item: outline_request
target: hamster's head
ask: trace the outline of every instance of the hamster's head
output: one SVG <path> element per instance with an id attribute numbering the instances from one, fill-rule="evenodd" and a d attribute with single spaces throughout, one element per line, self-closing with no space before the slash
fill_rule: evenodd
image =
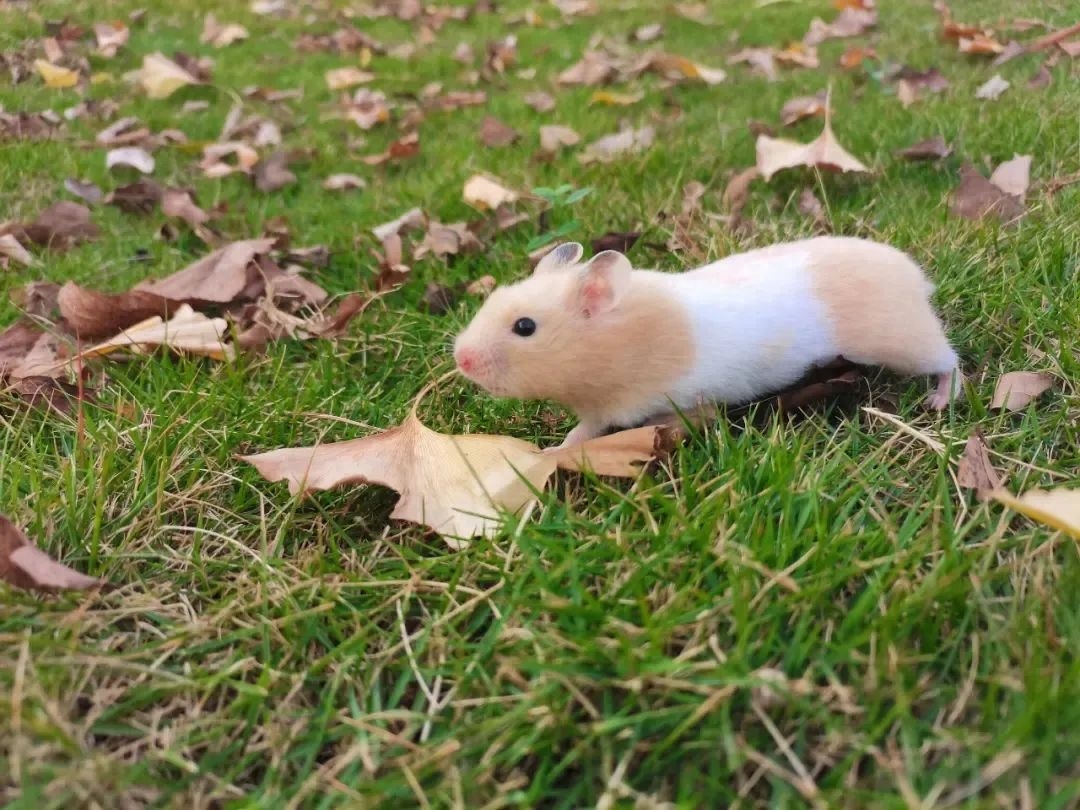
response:
<path id="1" fill-rule="evenodd" d="M 586 263 L 579 262 L 584 251 L 579 243 L 563 243 L 548 253 L 538 264 L 531 276 L 521 282 L 494 290 L 455 343 L 454 357 L 459 371 L 493 395 L 523 399 L 551 399 L 564 402 L 590 372 L 592 336 L 617 309 L 630 284 L 632 268 L 626 256 L 614 251 L 602 251 Z"/>

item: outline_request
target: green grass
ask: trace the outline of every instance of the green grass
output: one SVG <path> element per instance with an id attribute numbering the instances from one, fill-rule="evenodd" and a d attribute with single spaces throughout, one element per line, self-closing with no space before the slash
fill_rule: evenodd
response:
<path id="1" fill-rule="evenodd" d="M 375 276 L 367 229 L 418 205 L 446 223 L 472 217 L 460 189 L 471 172 L 490 171 L 517 189 L 570 183 L 597 189 L 554 224 L 576 218 L 581 241 L 611 230 L 645 230 L 630 258 L 674 270 L 691 261 L 643 246 L 664 241 L 687 181 L 707 184 L 706 210 L 717 211 L 726 176 L 754 162 L 748 119 L 773 120 L 787 98 L 832 86 L 835 132 L 848 149 L 878 170 L 869 178 L 782 175 L 752 190 L 753 235 L 737 239 L 718 225 L 699 234 L 708 257 L 812 232 L 795 207 L 801 187 L 811 183 L 826 202 L 832 231 L 886 239 L 926 263 L 973 387 L 973 400 L 938 418 L 918 409 L 925 383 L 874 377 L 869 400 L 896 402 L 900 419 L 948 448 L 944 458 L 917 438 L 853 409 L 803 418 L 719 423 L 634 483 L 563 476 L 529 521 L 457 554 L 416 527 L 389 523 L 394 494 L 360 487 L 297 500 L 235 460 L 233 454 L 356 436 L 400 421 L 418 389 L 451 366 L 447 346 L 478 305 L 469 297 L 441 319 L 417 309 L 426 282 L 521 278 L 533 225 L 498 235 L 481 254 L 416 264 L 409 285 L 370 308 L 339 341 L 273 345 L 267 357 L 220 365 L 158 357 L 109 366 L 103 409 L 87 408 L 82 435 L 74 422 L 0 403 L 0 508 L 57 558 L 117 585 L 111 594 L 46 597 L 0 588 L 0 799 L 7 807 L 802 807 L 1080 807 L 1080 565 L 1075 542 L 956 489 L 954 468 L 968 433 L 981 427 L 1012 490 L 1076 483 L 1080 457 L 1077 339 L 1080 317 L 1075 187 L 1031 194 L 1029 216 L 1012 230 L 949 218 L 945 198 L 965 158 L 981 166 L 1030 152 L 1036 183 L 1080 170 L 1075 66 L 1062 59 L 1047 90 L 1025 89 L 1039 57 L 1021 57 L 998 69 L 1015 86 L 996 103 L 974 101 L 974 89 L 996 70 L 941 43 L 930 2 L 884 3 L 874 45 L 882 59 L 943 70 L 952 88 L 906 109 L 875 81 L 836 68 L 845 41 L 822 45 L 822 69 L 788 71 L 773 85 L 735 66 L 724 85 L 665 88 L 648 76 L 644 101 L 629 109 L 588 107 L 589 88 L 558 89 L 556 111 L 540 116 L 520 100 L 574 61 L 596 31 L 616 38 L 660 17 L 667 27 L 661 47 L 717 66 L 744 44 L 778 45 L 801 36 L 812 16 L 835 14 L 828 2 L 712 3 L 715 24 L 703 27 L 641 0 L 554 28 L 510 27 L 504 20 L 524 3 L 446 25 L 411 62 L 375 56 L 376 88 L 413 93 L 430 81 L 466 88 L 453 48 L 516 33 L 520 59 L 482 107 L 428 116 L 417 160 L 373 170 L 357 161 L 399 135 L 392 125 L 365 134 L 335 120 L 322 73 L 350 58 L 294 50 L 297 34 L 337 28 L 328 12 L 282 20 L 251 15 L 245 2 L 47 2 L 0 7 L 0 50 L 42 35 L 44 18 L 89 24 L 143 6 L 148 14 L 116 61 L 92 63 L 119 81 L 91 89 L 156 130 L 179 126 L 193 139 L 214 139 L 237 92 L 248 85 L 305 88 L 303 101 L 249 106 L 288 125 L 285 145 L 311 150 L 294 187 L 263 196 L 241 178 L 203 179 L 186 152 L 160 150 L 157 180 L 196 187 L 202 205 L 228 204 L 220 226 L 232 239 L 258 235 L 269 218 L 286 217 L 296 245 L 328 244 L 334 257 L 316 279 L 336 294 L 368 287 Z M 5 294 L 36 278 L 115 290 L 180 269 L 204 252 L 194 240 L 155 241 L 161 217 L 138 218 L 107 206 L 94 209 L 104 237 L 28 269 L 0 272 Z M 65 177 L 87 177 L 110 189 L 102 150 L 82 147 L 104 123 L 77 121 L 58 143 L 0 142 L 0 219 L 27 218 L 63 195 Z M 436 430 L 505 433 L 549 444 L 572 425 L 550 404 L 495 401 L 461 381 L 447 381 L 424 400 L 423 417 Z M 532 161 L 539 123 L 570 124 L 588 141 L 616 130 L 621 119 L 659 127 L 649 152 L 608 166 L 582 167 L 569 152 L 550 163 Z M 155 49 L 214 55 L 214 85 L 148 101 L 118 80 Z M 1000 415 L 985 407 L 1000 372 L 1052 369 L 1064 382 L 1025 413 Z M 9 111 L 70 107 L 77 93 L 5 81 L 0 101 Z M 216 5 L 219 18 L 248 25 L 252 39 L 219 52 L 198 43 L 203 11 Z M 899 163 L 891 151 L 940 132 L 957 150 L 939 166 Z M 494 151 L 478 146 L 474 129 L 487 112 L 524 132 L 519 144 Z M 955 2 L 961 20 L 1010 19 L 1012 3 Z M 340 170 L 366 175 L 367 191 L 342 195 L 321 190 L 322 178 Z M 378 19 L 361 26 L 392 46 L 414 36 L 405 22 Z M 1066 4 L 1038 11 L 1055 27 L 1075 21 Z M 178 117 L 187 98 L 209 99 L 209 111 Z M 820 123 L 803 122 L 791 134 L 809 140 Z M 0 325 L 18 316 L 4 295 Z"/>

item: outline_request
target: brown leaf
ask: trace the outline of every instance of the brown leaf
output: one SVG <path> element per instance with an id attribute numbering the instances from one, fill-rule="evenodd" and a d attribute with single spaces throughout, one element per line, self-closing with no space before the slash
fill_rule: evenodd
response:
<path id="1" fill-rule="evenodd" d="M 104 192 L 95 184 L 89 181 L 78 180 L 73 178 L 67 178 L 64 183 L 64 189 L 88 203 L 95 205 L 102 202 L 104 198 Z"/>
<path id="2" fill-rule="evenodd" d="M 940 93 L 949 87 L 950 83 L 937 69 L 933 68 L 923 71 L 916 71 L 905 67 L 894 76 L 898 80 L 897 92 L 902 104 L 906 107 L 918 100 L 925 93 Z"/>
<path id="3" fill-rule="evenodd" d="M 1007 194 L 1012 195 L 1022 200 L 1030 185 L 1030 169 L 1033 158 L 1029 155 L 1022 155 L 1014 154 L 1013 158 L 1000 164 L 992 173 L 989 181 Z"/>
<path id="4" fill-rule="evenodd" d="M 500 147 L 507 146 L 519 140 L 521 136 L 519 132 L 492 116 L 488 115 L 481 122 L 478 132 L 479 141 L 488 147 Z"/>
<path id="5" fill-rule="evenodd" d="M 35 261 L 33 257 L 12 234 L 0 234 L 0 258 L 5 258 L 13 260 L 25 266 L 29 266 L 33 265 Z"/>
<path id="6" fill-rule="evenodd" d="M 584 466 L 606 475 L 635 476 L 640 468 L 635 464 L 653 458 L 657 429 L 647 428 L 616 434 L 575 447 L 544 453 L 528 442 L 505 436 L 440 434 L 424 426 L 413 413 L 400 426 L 368 437 L 312 447 L 292 448 L 241 457 L 269 481 L 287 481 L 291 493 L 325 490 L 351 484 L 381 484 L 397 491 L 401 496 L 390 518 L 421 524 L 441 534 L 452 549 L 465 548 L 472 537 L 495 534 L 501 526 L 503 513 L 519 513 L 535 500 L 534 490 L 542 489 L 557 468 L 576 469 Z"/>
<path id="7" fill-rule="evenodd" d="M 965 219 L 976 220 L 989 216 L 994 217 L 1006 223 L 1014 221 L 1026 213 L 1023 204 L 1017 197 L 1006 193 L 981 175 L 971 164 L 967 163 L 960 168 L 961 181 L 950 197 L 950 211 L 955 215 Z"/>
<path id="8" fill-rule="evenodd" d="M 85 387 L 66 382 L 51 376 L 25 376 L 8 382 L 3 391 L 16 396 L 31 407 L 60 415 L 69 415 L 74 412 L 79 402 L 96 403 L 95 393 Z"/>
<path id="9" fill-rule="evenodd" d="M 415 248 L 413 252 L 413 259 L 418 260 L 429 254 L 441 258 L 480 250 L 483 246 L 465 222 L 445 224 L 435 221 L 430 221 L 424 239 Z"/>
<path id="10" fill-rule="evenodd" d="M 806 68 L 816 68 L 820 66 L 817 50 L 815 46 L 809 46 L 802 42 L 792 42 L 784 49 L 775 51 L 774 58 L 780 63 Z"/>
<path id="11" fill-rule="evenodd" d="M 161 210 L 166 216 L 178 218 L 184 221 L 194 230 L 210 221 L 210 215 L 196 204 L 189 190 L 173 188 L 168 188 L 163 191 L 161 199 Z"/>
<path id="12" fill-rule="evenodd" d="M 1023 410 L 1029 404 L 1054 385 L 1055 379 L 1053 375 L 1043 372 L 1029 372 L 1020 371 L 1006 373 L 1000 377 L 996 385 L 990 406 L 993 409 L 1002 409 L 1010 411 Z"/>
<path id="13" fill-rule="evenodd" d="M 1030 518 L 1067 534 L 1080 541 L 1080 489 L 1057 488 L 1052 490 L 1032 490 L 1016 497 L 1001 488 L 992 493 L 996 500 Z"/>
<path id="14" fill-rule="evenodd" d="M 527 94 L 523 97 L 525 103 L 537 112 L 541 113 L 548 112 L 554 109 L 556 105 L 555 99 L 550 94 L 540 91 L 535 91 Z"/>
<path id="15" fill-rule="evenodd" d="M 631 40 L 639 42 L 649 42 L 654 41 L 663 36 L 664 28 L 661 23 L 651 23 L 638 27 L 631 35 Z"/>
<path id="16" fill-rule="evenodd" d="M 756 165 L 736 173 L 728 183 L 722 195 L 721 201 L 725 210 L 734 217 L 740 215 L 748 199 L 750 186 L 753 180 L 761 175 Z"/>
<path id="17" fill-rule="evenodd" d="M 32 349 L 44 333 L 42 329 L 27 319 L 21 319 L 5 329 L 0 335 L 0 380 L 8 376 L 12 371 L 20 365 L 25 357 Z"/>
<path id="18" fill-rule="evenodd" d="M 361 190 L 367 188 L 367 181 L 355 174 L 342 173 L 330 175 L 323 181 L 323 188 L 327 190 L 337 191 L 350 190 Z"/>
<path id="19" fill-rule="evenodd" d="M 42 211 L 33 222 L 16 227 L 15 234 L 20 241 L 28 241 L 40 246 L 57 250 L 63 250 L 80 243 L 96 239 L 100 234 L 100 230 L 91 220 L 90 211 L 86 206 L 68 201 L 61 201 Z"/>
<path id="20" fill-rule="evenodd" d="M 347 89 L 354 86 L 371 82 L 375 79 L 375 74 L 361 69 L 355 66 L 346 66 L 325 71 L 325 80 L 329 89 L 333 91 Z"/>
<path id="21" fill-rule="evenodd" d="M 399 234 L 403 231 L 422 229 L 426 226 L 427 219 L 423 211 L 419 208 L 412 208 L 399 217 L 372 229 L 372 232 L 381 242 L 391 235 Z"/>
<path id="22" fill-rule="evenodd" d="M 652 56 L 648 63 L 648 69 L 652 70 L 669 79 L 675 80 L 692 79 L 699 80 L 710 86 L 719 84 L 726 79 L 726 73 L 723 69 L 707 67 L 679 55 L 664 53 L 659 53 Z"/>
<path id="23" fill-rule="evenodd" d="M 226 344 L 224 337 L 228 330 L 228 322 L 223 318 L 210 318 L 193 310 L 189 305 L 183 304 L 178 307 L 170 320 L 155 316 L 129 327 L 111 339 L 82 350 L 66 364 L 70 365 L 77 360 L 108 355 L 123 350 L 144 353 L 164 346 L 176 352 L 208 357 L 217 360 L 232 359 L 234 352 L 233 347 Z"/>
<path id="24" fill-rule="evenodd" d="M 210 44 L 217 48 L 222 48 L 250 37 L 247 29 L 242 25 L 234 23 L 220 23 L 213 13 L 208 13 L 204 20 L 200 41 L 205 44 Z"/>
<path id="25" fill-rule="evenodd" d="M 1044 63 L 1028 80 L 1027 85 L 1030 89 L 1041 89 L 1046 87 L 1052 82 L 1052 76 Z"/>
<path id="26" fill-rule="evenodd" d="M 345 334 L 348 326 L 354 318 L 364 310 L 370 299 L 358 293 L 352 293 L 340 301 L 334 313 L 318 331 L 318 336 L 326 338 L 338 337 Z"/>
<path id="27" fill-rule="evenodd" d="M 872 48 L 856 46 L 852 46 L 847 48 L 840 58 L 839 63 L 842 68 L 846 70 L 851 70 L 860 67 L 866 60 L 876 58 L 876 51 Z"/>
<path id="28" fill-rule="evenodd" d="M 580 135 L 571 128 L 558 125 L 546 125 L 540 127 L 539 134 L 541 152 L 546 155 L 553 155 L 566 147 L 574 146 L 580 142 Z"/>
<path id="29" fill-rule="evenodd" d="M 822 368 L 813 370 L 803 382 L 775 396 L 775 408 L 782 413 L 792 413 L 818 403 L 832 401 L 842 396 L 853 392 L 862 379 L 861 371 L 849 364 L 841 364 L 835 369 Z"/>
<path id="30" fill-rule="evenodd" d="M 0 515 L 0 579 L 17 588 L 47 591 L 66 590 L 71 589 L 82 590 L 103 585 L 105 581 L 84 575 L 54 560 L 31 543 L 29 539 L 7 517 Z"/>
<path id="31" fill-rule="evenodd" d="M 1001 52 L 992 62 L 993 67 L 997 67 L 1025 54 L 1027 52 L 1023 45 L 1014 40 L 1010 40 Z"/>
<path id="32" fill-rule="evenodd" d="M 161 296 L 149 292 L 134 290 L 116 294 L 101 293 L 84 288 L 73 282 L 68 282 L 59 289 L 57 300 L 61 315 L 67 328 L 80 338 L 89 339 L 105 337 L 156 315 L 163 315 L 167 317 L 174 305 Z"/>
<path id="33" fill-rule="evenodd" d="M 248 145 L 240 142 L 230 142 L 206 145 L 203 150 L 203 157 L 199 164 L 200 168 L 208 178 L 221 178 L 237 172 L 249 175 L 259 160 L 258 152 Z M 233 159 L 236 163 L 229 163 L 228 159 Z"/>
<path id="34" fill-rule="evenodd" d="M 244 296 L 252 299 L 262 292 L 262 276 L 258 267 L 253 263 L 257 256 L 271 251 L 275 239 L 254 239 L 235 242 L 216 250 L 185 268 L 163 279 L 142 282 L 133 289 L 153 294 L 172 301 L 181 302 L 209 302 L 222 304 L 235 302 L 254 282 L 257 291 Z"/>
<path id="35" fill-rule="evenodd" d="M 432 315 L 441 316 L 453 309 L 456 304 L 457 296 L 454 290 L 445 285 L 430 281 L 426 286 L 421 301 L 424 308 Z"/>
<path id="36" fill-rule="evenodd" d="M 385 152 L 373 155 L 362 157 L 361 161 L 369 165 L 378 165 L 390 161 L 399 161 L 409 159 L 418 155 L 420 150 L 419 132 L 414 132 L 405 135 L 393 142 Z"/>
<path id="37" fill-rule="evenodd" d="M 98 54 L 105 58 L 113 58 L 119 49 L 128 43 L 130 32 L 127 25 L 120 20 L 103 23 L 97 23 L 92 27 L 97 43 Z"/>
<path id="38" fill-rule="evenodd" d="M 558 84 L 593 86 L 605 83 L 615 78 L 618 72 L 615 64 L 609 55 L 603 52 L 595 51 L 586 51 L 579 62 L 560 73 L 557 78 Z"/>
<path id="39" fill-rule="evenodd" d="M 98 133 L 95 137 L 95 142 L 101 146 L 110 147 L 116 147 L 137 144 L 151 139 L 151 133 L 148 128 L 140 126 L 137 117 L 125 117 L 116 121 L 108 127 Z"/>
<path id="40" fill-rule="evenodd" d="M 363 87 L 356 91 L 344 108 L 343 116 L 354 123 L 362 130 L 368 130 L 381 123 L 389 121 L 390 115 L 385 94 L 380 91 L 375 91 L 369 88 Z"/>
<path id="41" fill-rule="evenodd" d="M 912 161 L 933 160 L 943 159 L 952 153 L 952 147 L 947 144 L 943 136 L 939 135 L 932 138 L 921 141 L 902 149 L 896 150 L 894 154 L 904 159 Z"/>
<path id="42" fill-rule="evenodd" d="M 518 193 L 506 187 L 495 179 L 481 174 L 472 175 L 465 183 L 463 190 L 463 197 L 466 203 L 480 210 L 494 210 L 504 205 L 515 202 L 519 197 Z"/>
<path id="43" fill-rule="evenodd" d="M 586 164 L 595 162 L 610 163 L 626 155 L 646 150 L 653 142 L 655 138 L 655 129 L 649 125 L 638 129 L 625 129 L 617 133 L 603 137 L 589 145 L 578 157 L 581 162 Z"/>
<path id="44" fill-rule="evenodd" d="M 139 82 L 149 97 L 153 99 L 164 99 L 183 87 L 202 83 L 196 76 L 159 52 L 148 55 L 144 56 L 142 68 L 139 72 Z"/>
<path id="45" fill-rule="evenodd" d="M 466 294 L 482 297 L 485 297 L 491 293 L 497 285 L 496 279 L 490 275 L 485 275 L 469 283 L 466 287 Z"/>
<path id="46" fill-rule="evenodd" d="M 819 18 L 814 18 L 811 22 L 807 33 L 803 39 L 803 43 L 808 46 L 815 46 L 829 39 L 838 38 L 847 38 L 862 35 L 877 24 L 878 18 L 876 10 L 869 8 L 858 8 L 849 6 L 842 9 L 839 15 L 830 23 L 825 23 Z"/>
<path id="47" fill-rule="evenodd" d="M 825 92 L 821 92 L 813 96 L 800 96 L 791 99 L 784 104 L 780 112 L 780 118 L 783 125 L 788 126 L 810 117 L 824 117 L 826 112 L 827 96 Z"/>
<path id="48" fill-rule="evenodd" d="M 746 48 L 728 58 L 728 64 L 737 64 L 744 63 L 750 66 L 753 72 L 763 76 L 770 82 L 777 80 L 779 75 L 777 69 L 774 48 Z"/>
<path id="49" fill-rule="evenodd" d="M 133 183 L 119 187 L 106 195 L 103 201 L 107 204 L 114 205 L 129 213 L 138 214 L 149 214 L 160 204 L 164 191 L 157 182 L 148 178 L 144 178 Z"/>
<path id="50" fill-rule="evenodd" d="M 591 245 L 593 254 L 608 250 L 612 250 L 624 253 L 629 251 L 642 235 L 639 231 L 620 232 L 610 231 L 592 240 Z"/>
<path id="51" fill-rule="evenodd" d="M 991 37 L 982 32 L 976 32 L 969 36 L 961 36 L 958 40 L 959 50 L 963 53 L 974 55 L 995 55 L 1002 54 L 1005 50 L 1005 46 Z"/>
<path id="52" fill-rule="evenodd" d="M 827 224 L 827 219 L 824 207 L 821 202 L 817 197 L 812 188 L 808 187 L 804 187 L 800 192 L 799 198 L 797 204 L 797 209 L 801 215 L 810 220 L 817 226 L 823 226 Z"/>
<path id="53" fill-rule="evenodd" d="M 986 443 L 982 433 L 976 430 L 968 437 L 963 454 L 959 462 L 957 472 L 957 481 L 961 487 L 974 489 L 979 500 L 987 500 L 993 491 L 1001 487 L 1002 482 L 990 459 Z"/>
<path id="54" fill-rule="evenodd" d="M 759 136 L 756 143 L 757 167 L 766 182 L 777 172 L 784 169 L 802 166 L 822 168 L 842 172 L 868 172 L 868 168 L 843 148 L 836 139 L 832 131 L 828 112 L 826 112 L 823 130 L 820 136 L 806 145 L 789 140 L 772 138 L 766 135 Z"/>
<path id="55" fill-rule="evenodd" d="M 278 150 L 258 162 L 254 168 L 254 182 L 257 189 L 263 192 L 273 192 L 281 189 L 296 182 L 296 175 L 289 170 L 290 154 L 282 150 Z"/>

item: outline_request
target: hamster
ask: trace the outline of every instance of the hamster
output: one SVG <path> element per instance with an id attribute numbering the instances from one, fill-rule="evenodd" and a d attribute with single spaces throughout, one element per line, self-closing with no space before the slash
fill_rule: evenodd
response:
<path id="1" fill-rule="evenodd" d="M 842 357 L 857 364 L 879 366 L 904 375 L 934 375 L 938 383 L 925 404 L 938 411 L 960 396 L 962 378 L 957 357 L 929 300 L 934 288 L 916 262 L 892 246 L 857 238 L 822 236 L 747 251 L 680 274 L 634 269 L 623 254 L 607 250 L 582 263 L 583 246 L 565 242 L 548 253 L 526 280 L 495 290 L 455 341 L 454 355 L 458 371 L 493 395 L 523 399 L 549 399 L 572 409 L 580 420 L 561 446 L 573 446 L 615 427 L 629 427 L 662 413 L 690 409 L 702 402 L 745 403 L 793 385 L 813 367 Z"/>

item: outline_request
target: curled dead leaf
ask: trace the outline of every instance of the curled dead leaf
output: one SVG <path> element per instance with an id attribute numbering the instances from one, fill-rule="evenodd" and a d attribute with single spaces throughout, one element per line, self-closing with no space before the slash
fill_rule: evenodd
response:
<path id="1" fill-rule="evenodd" d="M 947 144 L 943 136 L 939 135 L 932 138 L 920 141 L 908 147 L 894 151 L 897 156 L 909 161 L 936 160 L 942 159 L 952 154 L 952 147 Z"/>
<path id="2" fill-rule="evenodd" d="M 369 165 L 379 165 L 387 162 L 407 160 L 418 155 L 420 151 L 420 144 L 419 133 L 415 132 L 404 135 L 393 142 L 385 152 L 366 156 L 361 158 L 362 162 Z"/>
<path id="3" fill-rule="evenodd" d="M 17 588 L 46 591 L 67 590 L 83 590 L 104 585 L 105 581 L 84 575 L 54 560 L 34 545 L 7 517 L 0 515 L 0 579 Z"/>
<path id="4" fill-rule="evenodd" d="M 483 118 L 478 131 L 478 137 L 482 144 L 488 147 L 502 147 L 510 145 L 519 140 L 521 136 L 519 132 L 493 116 L 488 115 Z"/>
<path id="5" fill-rule="evenodd" d="M 827 101 L 827 93 L 821 92 L 813 96 L 803 96 L 795 97 L 786 102 L 781 109 L 780 114 L 781 123 L 785 126 L 790 126 L 802 120 L 812 117 L 825 117 Z"/>
<path id="6" fill-rule="evenodd" d="M 361 190 L 367 188 L 367 181 L 355 174 L 342 173 L 328 176 L 323 183 L 323 189 L 334 191 L 355 190 Z"/>
<path id="7" fill-rule="evenodd" d="M 144 149 L 137 147 L 121 147 L 109 151 L 106 155 L 106 168 L 110 170 L 118 166 L 133 168 L 143 174 L 151 174 L 155 167 L 155 158 Z"/>
<path id="8" fill-rule="evenodd" d="M 34 264 L 34 258 L 12 234 L 2 234 L 0 237 L 0 257 L 4 257 L 16 261 L 25 266 L 30 266 Z"/>
<path id="9" fill-rule="evenodd" d="M 1029 404 L 1051 388 L 1055 381 L 1055 377 L 1049 373 L 1020 371 L 1007 373 L 1001 376 L 997 382 L 990 406 L 991 408 L 1012 411 L 1023 410 Z"/>
<path id="10" fill-rule="evenodd" d="M 64 250 L 77 244 L 95 239 L 100 235 L 100 229 L 92 222 L 90 211 L 86 206 L 69 201 L 61 201 L 50 206 L 40 213 L 33 222 L 16 226 L 12 233 L 22 242 L 29 242 L 44 247 L 57 250 Z"/>
<path id="11" fill-rule="evenodd" d="M 1030 518 L 1067 534 L 1080 541 L 1080 489 L 1057 488 L 1052 490 L 1031 490 L 1017 497 L 1000 488 L 992 493 L 995 499 L 1012 509 Z"/>
<path id="12" fill-rule="evenodd" d="M 606 163 L 612 162 L 623 156 L 644 151 L 652 144 L 655 138 L 655 129 L 649 125 L 638 129 L 625 129 L 617 133 L 603 137 L 589 145 L 578 157 L 581 162 L 586 164 L 595 162 Z"/>
<path id="13" fill-rule="evenodd" d="M 266 193 L 277 191 L 296 182 L 296 176 L 288 167 L 292 156 L 284 150 L 278 150 L 256 163 L 253 174 L 254 183 L 257 189 Z"/>
<path id="14" fill-rule="evenodd" d="M 84 359 L 108 355 L 123 350 L 139 353 L 144 353 L 165 346 L 175 352 L 208 357 L 215 360 L 231 360 L 235 353 L 233 347 L 227 344 L 224 337 L 228 330 L 228 322 L 223 318 L 210 318 L 193 310 L 189 305 L 183 304 L 178 307 L 170 320 L 166 321 L 159 316 L 154 316 L 125 329 L 113 338 L 80 351 L 68 364 Z"/>
<path id="15" fill-rule="evenodd" d="M 979 500 L 987 500 L 993 492 L 1001 487 L 1002 482 L 990 459 L 985 439 L 979 431 L 975 431 L 969 436 L 957 468 L 957 481 L 961 487 L 975 490 Z"/>

